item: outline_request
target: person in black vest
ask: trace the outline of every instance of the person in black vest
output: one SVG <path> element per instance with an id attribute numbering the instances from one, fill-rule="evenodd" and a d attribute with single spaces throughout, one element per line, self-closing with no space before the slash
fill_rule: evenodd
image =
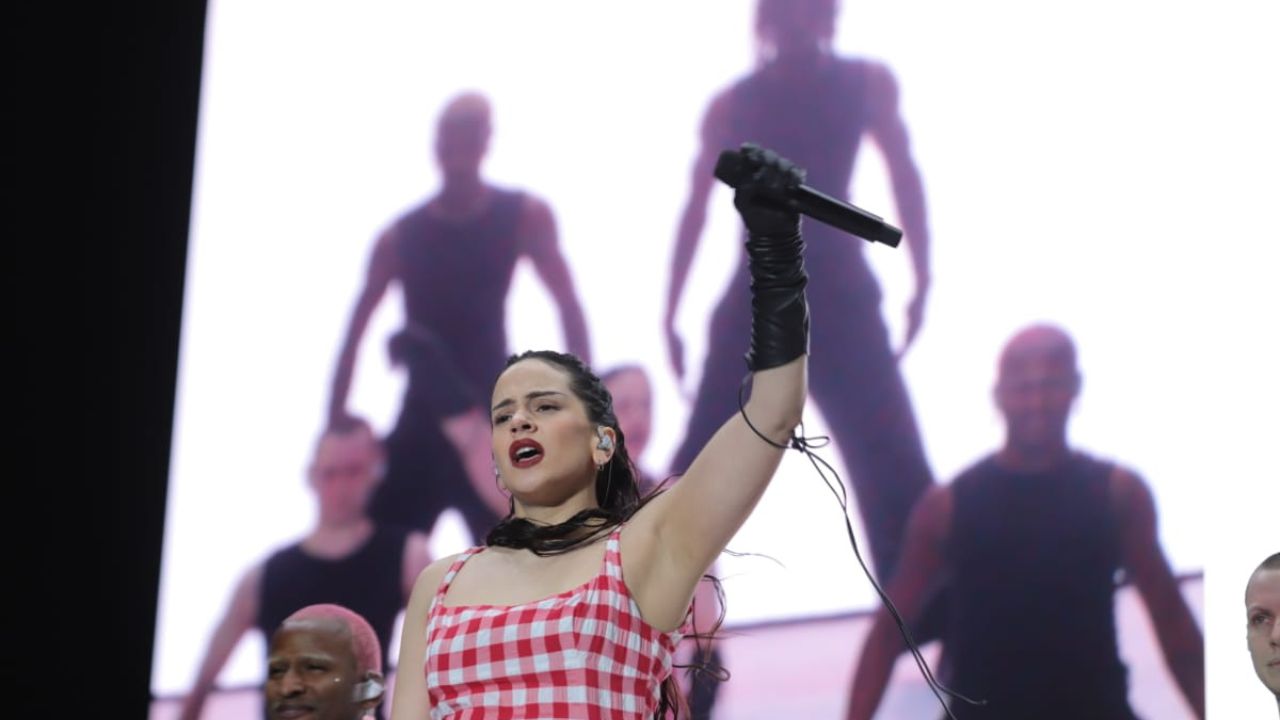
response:
<path id="1" fill-rule="evenodd" d="M 1280 553 L 1274 553 L 1261 563 L 1251 575 L 1246 587 L 1247 633 L 1248 646 L 1257 675 L 1267 689 L 1275 695 L 1278 710 L 1280 707 L 1280 607 Z"/>
<path id="2" fill-rule="evenodd" d="M 547 203 L 527 193 L 494 187 L 480 173 L 491 131 L 490 105 L 483 96 L 468 92 L 450 101 L 439 118 L 435 150 L 443 182 L 439 193 L 397 219 L 376 241 L 365 279 L 348 326 L 331 387 L 328 421 L 339 422 L 345 415 L 358 348 L 370 318 L 393 281 L 403 293 L 405 326 L 389 343 L 392 359 L 408 368 L 408 386 L 395 427 L 386 439 L 387 473 L 370 506 L 371 518 L 430 532 L 443 509 L 455 508 L 462 514 L 474 539 L 479 540 L 507 513 L 506 498 L 497 496 L 490 468 L 480 485 L 463 456 L 473 437 L 489 437 L 487 394 L 508 356 L 505 307 L 517 261 L 527 257 L 560 310 L 567 349 L 590 362 L 587 327 L 568 266 L 559 249 L 554 217 Z"/>
<path id="3" fill-rule="evenodd" d="M 946 583 L 949 615 L 942 640 L 951 673 L 943 680 L 949 688 L 986 704 L 978 708 L 953 700 L 951 709 L 959 719 L 1130 720 L 1135 717 L 1128 703 L 1126 669 L 1118 657 L 1113 601 L 1118 571 L 1131 579 L 1148 609 L 1168 668 L 1197 717 L 1204 718 L 1203 639 L 1157 539 L 1155 503 L 1145 482 L 1130 469 L 1094 458 L 1068 445 L 1067 422 L 1081 385 L 1073 340 L 1059 328 L 1039 324 L 1018 332 L 1002 351 L 994 397 L 1007 429 L 1003 448 L 963 472 L 953 483 L 930 490 L 911 512 L 900 572 L 890 581 L 887 592 L 908 624 L 916 617 L 932 592 Z M 878 611 L 857 665 L 847 713 L 849 720 L 871 720 L 879 704 L 902 641 L 887 610 Z"/>
<path id="4" fill-rule="evenodd" d="M 215 629 L 192 690 L 185 699 L 179 718 L 196 720 L 224 664 L 244 634 L 255 628 L 266 638 L 291 614 L 303 607 L 324 602 L 344 606 L 366 618 L 375 630 L 382 648 L 389 648 L 395 620 L 404 606 L 418 574 L 430 563 L 426 534 L 374 523 L 365 513 L 365 504 L 379 481 L 379 470 L 383 460 L 378 441 L 368 424 L 354 417 L 327 430 L 318 442 L 307 480 L 316 497 L 319 511 L 316 525 L 303 539 L 270 555 L 265 561 L 249 569 L 236 586 L 229 606 Z"/>

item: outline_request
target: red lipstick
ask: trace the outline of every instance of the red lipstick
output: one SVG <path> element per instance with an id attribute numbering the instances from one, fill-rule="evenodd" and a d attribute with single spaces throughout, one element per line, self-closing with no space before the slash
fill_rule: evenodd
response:
<path id="1" fill-rule="evenodd" d="M 543 446 L 531 439 L 525 438 L 514 441 L 509 447 L 508 455 L 513 467 L 521 469 L 531 467 L 541 461 L 544 454 Z"/>

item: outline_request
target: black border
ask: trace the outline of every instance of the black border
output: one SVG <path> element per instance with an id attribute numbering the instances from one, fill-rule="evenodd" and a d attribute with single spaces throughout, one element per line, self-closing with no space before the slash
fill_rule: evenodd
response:
<path id="1" fill-rule="evenodd" d="M 171 0 L 167 2 L 22 7 L 7 27 L 15 77 L 5 114 L 12 121 L 8 174 L 19 190 L 6 193 L 6 326 L 17 331 L 7 337 L 9 390 L 19 397 L 18 406 L 6 402 L 9 456 L 5 525 L 7 623 L 3 673 L 21 705 L 40 709 L 42 716 L 147 718 L 184 282 L 206 10 L 205 0 Z"/>

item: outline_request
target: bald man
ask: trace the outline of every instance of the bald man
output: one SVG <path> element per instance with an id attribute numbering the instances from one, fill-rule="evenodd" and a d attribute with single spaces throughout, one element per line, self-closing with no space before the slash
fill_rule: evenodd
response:
<path id="1" fill-rule="evenodd" d="M 329 422 L 339 422 L 345 415 L 358 348 L 371 316 L 393 282 L 399 285 L 404 301 L 405 327 L 391 340 L 391 357 L 408 370 L 408 385 L 396 426 L 386 439 L 388 471 L 369 508 L 373 519 L 430 532 L 443 509 L 459 510 L 477 542 L 507 512 L 506 501 L 495 488 L 485 439 L 478 462 L 466 455 L 476 436 L 488 437 L 487 393 L 508 357 L 505 308 L 517 260 L 528 259 L 559 309 L 567 349 L 590 363 L 586 324 L 568 266 L 559 249 L 554 217 L 547 203 L 527 193 L 495 187 L 480 174 L 492 130 L 489 100 L 476 93 L 463 93 L 448 103 L 438 119 L 435 154 L 443 182 L 438 193 L 397 219 L 376 241 L 365 279 L 348 326 L 331 386 Z"/>
<path id="2" fill-rule="evenodd" d="M 380 645 L 374 630 L 362 616 L 344 607 L 330 604 L 306 606 L 293 613 L 280 624 L 271 636 L 267 677 L 264 687 L 264 710 L 268 720 L 285 720 L 304 717 L 310 720 L 357 720 L 374 714 L 384 695 Z"/>
<path id="3" fill-rule="evenodd" d="M 906 622 L 914 622 L 930 595 L 945 582 L 949 591 L 948 618 L 942 640 L 952 674 L 944 681 L 952 690 L 987 703 L 978 709 L 953 701 L 956 718 L 1061 720 L 1134 720 L 1127 698 L 1126 670 L 1118 655 L 1112 602 L 1119 570 L 1132 580 L 1148 609 L 1167 665 L 1196 717 L 1204 718 L 1203 640 L 1157 539 L 1155 506 L 1148 486 L 1130 469 L 1093 458 L 1068 446 L 1067 423 L 1081 386 L 1073 340 L 1059 328 L 1038 324 L 1016 333 L 1000 354 L 994 400 L 1007 428 L 1003 446 L 949 483 L 932 489 L 914 507 L 909 521 L 901 569 L 887 589 Z M 878 612 L 856 668 L 847 719 L 872 720 L 903 642 L 887 610 Z"/>
<path id="4" fill-rule="evenodd" d="M 1280 552 L 1270 555 L 1252 574 L 1246 588 L 1247 634 L 1248 645 L 1256 673 L 1266 688 L 1275 695 L 1278 711 L 1280 711 L 1280 622 L 1276 621 L 1280 613 Z"/>

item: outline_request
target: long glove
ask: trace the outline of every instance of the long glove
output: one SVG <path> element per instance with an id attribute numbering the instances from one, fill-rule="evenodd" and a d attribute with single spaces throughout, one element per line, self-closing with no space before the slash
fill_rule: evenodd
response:
<path id="1" fill-rule="evenodd" d="M 740 151 L 746 161 L 756 168 L 754 172 L 736 188 L 734 203 L 748 230 L 746 245 L 752 282 L 752 324 L 750 348 L 745 357 L 748 368 L 753 372 L 783 365 L 808 352 L 809 321 L 805 290 L 807 278 L 803 262 L 804 243 L 800 231 L 800 215 L 786 203 L 787 192 L 803 182 L 804 171 L 772 151 L 745 143 Z"/>

